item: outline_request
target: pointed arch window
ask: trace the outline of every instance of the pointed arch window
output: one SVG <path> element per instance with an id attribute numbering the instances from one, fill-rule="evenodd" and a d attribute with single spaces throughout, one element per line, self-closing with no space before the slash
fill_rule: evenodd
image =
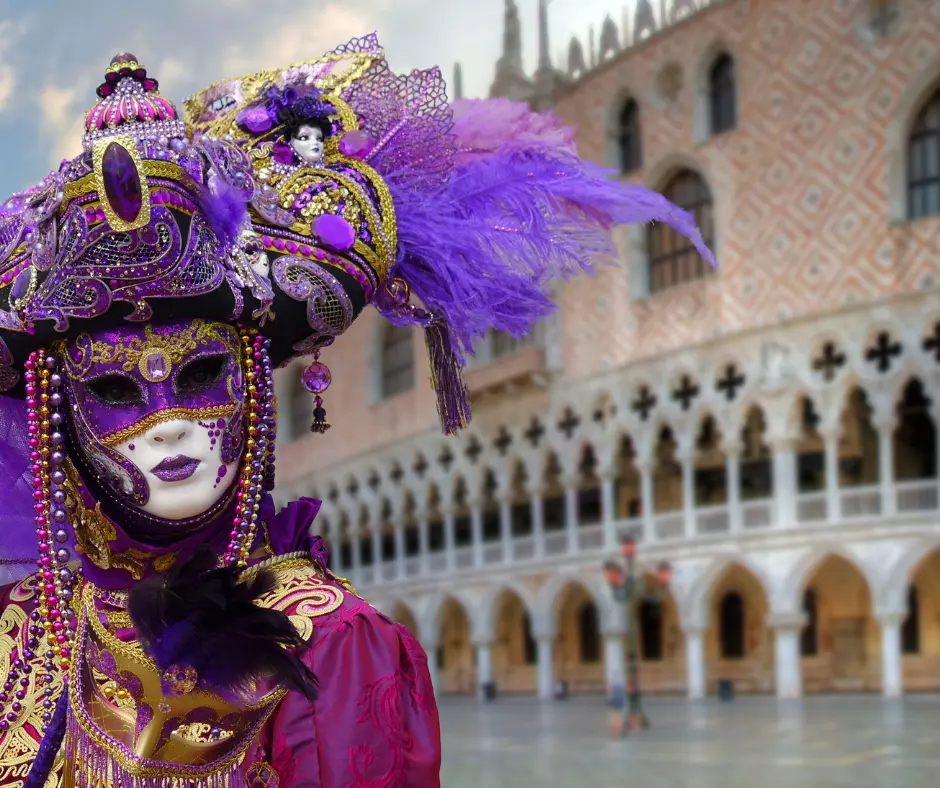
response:
<path id="1" fill-rule="evenodd" d="M 918 589 L 915 585 L 911 585 L 908 590 L 907 605 L 907 615 L 903 623 L 901 634 L 902 654 L 920 654 L 920 617 Z"/>
<path id="2" fill-rule="evenodd" d="M 666 224 L 656 222 L 647 229 L 648 275 L 649 293 L 654 294 L 685 283 L 703 278 L 712 270 L 688 239 Z M 680 207 L 691 212 L 706 244 L 713 248 L 714 235 L 713 204 L 711 192 L 703 177 L 691 169 L 683 169 L 674 174 L 662 190 L 663 195 Z"/>
<path id="3" fill-rule="evenodd" d="M 617 138 L 621 172 L 625 174 L 631 173 L 639 169 L 642 165 L 642 147 L 639 106 L 635 100 L 627 99 L 621 108 L 618 119 Z"/>
<path id="4" fill-rule="evenodd" d="M 940 89 L 939 87 L 914 119 L 908 141 L 907 164 L 908 218 L 913 220 L 940 213 Z"/>
<path id="5" fill-rule="evenodd" d="M 803 596 L 803 610 L 805 621 L 801 636 L 800 646 L 801 650 L 801 656 L 808 657 L 818 655 L 818 603 L 816 593 L 813 589 L 806 589 Z"/>
<path id="6" fill-rule="evenodd" d="M 640 602 L 639 613 L 640 654 L 643 661 L 659 661 L 663 659 L 663 626 L 662 605 L 654 600 L 645 599 Z"/>
<path id="7" fill-rule="evenodd" d="M 584 603 L 580 608 L 578 614 L 578 627 L 580 662 L 585 663 L 595 663 L 600 661 L 600 630 L 597 606 L 591 601 Z"/>
<path id="8" fill-rule="evenodd" d="M 728 592 L 721 598 L 719 613 L 719 645 L 721 658 L 726 660 L 743 659 L 745 655 L 745 613 L 743 597 L 737 592 Z"/>
<path id="9" fill-rule="evenodd" d="M 388 325 L 385 330 L 383 337 L 381 360 L 381 398 L 386 399 L 413 389 L 415 382 L 415 367 L 413 333 L 411 327 Z"/>
<path id="10" fill-rule="evenodd" d="M 728 53 L 722 53 L 712 64 L 708 75 L 710 132 L 713 136 L 735 128 L 737 124 L 737 90 L 735 61 Z"/>

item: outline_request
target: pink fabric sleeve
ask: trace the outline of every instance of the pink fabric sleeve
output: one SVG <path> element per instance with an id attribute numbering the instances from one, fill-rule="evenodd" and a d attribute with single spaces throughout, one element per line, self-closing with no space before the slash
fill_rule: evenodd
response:
<path id="1" fill-rule="evenodd" d="M 424 651 L 408 631 L 358 600 L 357 609 L 316 628 L 315 643 L 303 657 L 319 678 L 319 697 L 313 705 L 297 693 L 290 693 L 282 702 L 269 726 L 271 764 L 277 772 L 281 788 L 440 788 L 441 745 L 439 719 Z"/>

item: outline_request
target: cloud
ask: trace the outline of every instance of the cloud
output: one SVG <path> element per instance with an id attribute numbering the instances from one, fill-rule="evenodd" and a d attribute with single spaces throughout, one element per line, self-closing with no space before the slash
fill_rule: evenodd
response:
<path id="1" fill-rule="evenodd" d="M 26 32 L 27 27 L 25 21 L 2 20 L 0 24 L 0 113 L 4 110 L 10 102 L 14 94 L 17 80 L 16 70 L 6 60 L 17 43 Z"/>
<path id="2" fill-rule="evenodd" d="M 285 66 L 292 63 L 313 59 L 354 37 L 365 35 L 375 29 L 387 2 L 369 2 L 369 9 L 351 7 L 353 3 L 330 2 L 324 7 L 310 7 L 292 12 L 255 46 L 231 46 L 222 55 L 220 73 L 232 77 L 246 73 Z"/>
<path id="3" fill-rule="evenodd" d="M 77 98 L 85 92 L 78 85 L 66 88 L 47 85 L 40 90 L 38 96 L 39 107 L 42 118 L 42 129 L 49 142 L 49 166 L 56 167 L 63 158 L 72 158 L 81 152 L 81 138 L 84 131 L 84 121 L 81 112 L 76 111 Z"/>

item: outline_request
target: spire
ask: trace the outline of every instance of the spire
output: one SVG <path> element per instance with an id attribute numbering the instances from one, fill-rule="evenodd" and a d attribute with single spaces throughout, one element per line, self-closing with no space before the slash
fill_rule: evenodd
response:
<path id="1" fill-rule="evenodd" d="M 549 43 L 548 12 L 548 5 L 550 0 L 539 0 L 538 15 L 538 71 L 548 70 L 551 69 L 551 59 Z"/>
<path id="2" fill-rule="evenodd" d="M 503 42 L 503 50 L 497 68 L 503 72 L 523 72 L 521 26 L 518 8 L 514 0 L 505 0 Z"/>
<path id="3" fill-rule="evenodd" d="M 462 69 L 461 65 L 458 61 L 454 66 L 453 81 L 453 99 L 463 99 L 463 86 Z"/>

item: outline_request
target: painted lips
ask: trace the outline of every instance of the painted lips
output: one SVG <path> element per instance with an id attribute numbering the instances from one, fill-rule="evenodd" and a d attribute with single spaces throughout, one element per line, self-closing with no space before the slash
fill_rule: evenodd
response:
<path id="1" fill-rule="evenodd" d="M 201 461 L 182 455 L 165 459 L 155 466 L 151 471 L 152 474 L 163 481 L 168 482 L 182 481 L 193 475 Z"/>

